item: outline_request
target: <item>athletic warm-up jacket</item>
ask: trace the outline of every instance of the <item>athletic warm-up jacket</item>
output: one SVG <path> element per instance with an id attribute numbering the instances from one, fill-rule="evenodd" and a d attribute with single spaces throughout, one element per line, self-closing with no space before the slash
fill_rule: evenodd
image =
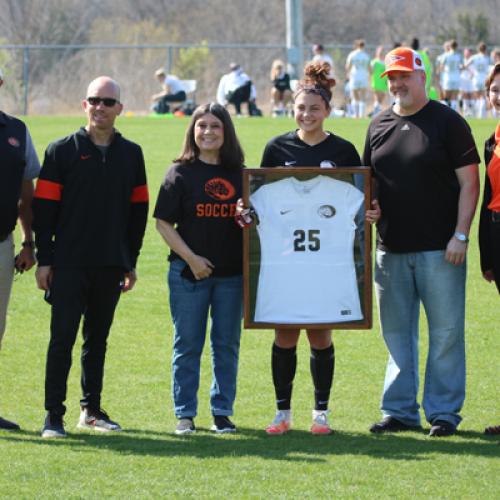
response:
<path id="1" fill-rule="evenodd" d="M 81 129 L 75 133 L 52 143 L 48 146 L 36 188 L 33 205 L 38 264 L 59 267 L 90 266 L 121 267 L 128 271 L 135 267 L 142 243 L 146 225 L 148 209 L 148 193 L 143 155 L 140 146 L 124 138 L 120 133 L 116 132 L 112 142 L 104 153 L 91 141 L 85 129 Z"/>

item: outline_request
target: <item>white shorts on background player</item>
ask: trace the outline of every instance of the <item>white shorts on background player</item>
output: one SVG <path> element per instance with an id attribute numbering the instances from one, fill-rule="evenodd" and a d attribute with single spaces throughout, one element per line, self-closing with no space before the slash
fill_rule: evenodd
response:
<path id="1" fill-rule="evenodd" d="M 295 323 L 323 323 L 361 320 L 362 316 L 354 260 L 353 247 L 356 227 L 355 217 L 364 199 L 364 194 L 351 184 L 320 175 L 303 182 L 291 177 L 264 185 L 251 195 L 250 200 L 258 215 L 257 230 L 260 238 L 261 258 L 254 320 L 258 322 Z"/>
<path id="2" fill-rule="evenodd" d="M 472 78 L 472 73 L 467 69 L 463 69 L 460 74 L 460 85 L 459 89 L 461 92 L 470 93 L 474 91 L 475 90 L 473 85 Z"/>
<path id="3" fill-rule="evenodd" d="M 350 65 L 349 74 L 349 79 L 352 90 L 364 88 L 368 88 L 369 84 L 369 72 L 370 58 L 368 54 L 361 50 L 357 49 L 350 53 L 347 58 L 346 65 Z"/>

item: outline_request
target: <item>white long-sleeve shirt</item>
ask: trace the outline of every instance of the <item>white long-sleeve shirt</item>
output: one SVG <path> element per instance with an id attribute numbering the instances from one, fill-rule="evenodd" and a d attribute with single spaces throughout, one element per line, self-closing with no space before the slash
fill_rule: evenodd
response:
<path id="1" fill-rule="evenodd" d="M 222 105 L 225 105 L 227 101 L 226 96 L 229 92 L 234 92 L 238 88 L 242 86 L 247 82 L 251 80 L 250 77 L 239 68 L 222 76 L 221 80 L 220 80 L 217 92 L 217 102 Z M 252 83 L 251 90 L 250 99 L 255 101 L 256 95 L 256 90 L 254 85 Z"/>

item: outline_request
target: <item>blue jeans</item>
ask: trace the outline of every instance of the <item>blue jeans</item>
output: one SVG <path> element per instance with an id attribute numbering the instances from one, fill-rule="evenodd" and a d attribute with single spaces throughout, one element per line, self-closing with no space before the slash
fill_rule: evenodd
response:
<path id="1" fill-rule="evenodd" d="M 168 282 L 170 290 L 170 308 L 175 331 L 174 336 L 173 361 L 173 394 L 175 415 L 179 418 L 197 416 L 197 397 L 200 375 L 200 361 L 205 339 L 209 310 L 211 319 L 210 336 L 212 363 L 212 383 L 210 393 L 211 411 L 213 415 L 232 415 L 236 391 L 243 302 L 243 293 L 242 276 L 220 277 L 209 278 L 193 283 L 180 275 L 186 264 L 178 259 L 170 263 Z"/>
<path id="2" fill-rule="evenodd" d="M 427 421 L 444 420 L 456 426 L 462 420 L 459 414 L 465 398 L 465 359 L 464 330 L 466 265 L 454 266 L 444 260 L 445 251 L 431 251 L 399 254 L 376 250 L 375 282 L 382 333 L 390 354 L 387 366 L 381 408 L 384 416 L 391 416 L 409 425 L 420 425 L 420 418 L 417 397 L 419 387 L 418 368 L 418 344 L 420 303 L 422 303 L 427 317 L 429 328 L 429 344 L 422 404 Z"/>

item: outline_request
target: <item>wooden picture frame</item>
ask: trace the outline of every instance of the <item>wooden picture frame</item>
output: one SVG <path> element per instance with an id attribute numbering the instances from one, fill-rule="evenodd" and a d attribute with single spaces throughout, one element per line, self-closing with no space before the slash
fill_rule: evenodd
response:
<path id="1" fill-rule="evenodd" d="M 372 226 L 365 221 L 364 214 L 371 204 L 371 169 L 367 167 L 346 167 L 326 168 L 310 167 L 280 168 L 255 168 L 243 169 L 243 197 L 245 206 L 251 206 L 255 211 L 253 224 L 244 230 L 244 327 L 251 329 L 370 329 L 372 325 Z M 261 254 L 263 248 L 264 262 Z"/>

